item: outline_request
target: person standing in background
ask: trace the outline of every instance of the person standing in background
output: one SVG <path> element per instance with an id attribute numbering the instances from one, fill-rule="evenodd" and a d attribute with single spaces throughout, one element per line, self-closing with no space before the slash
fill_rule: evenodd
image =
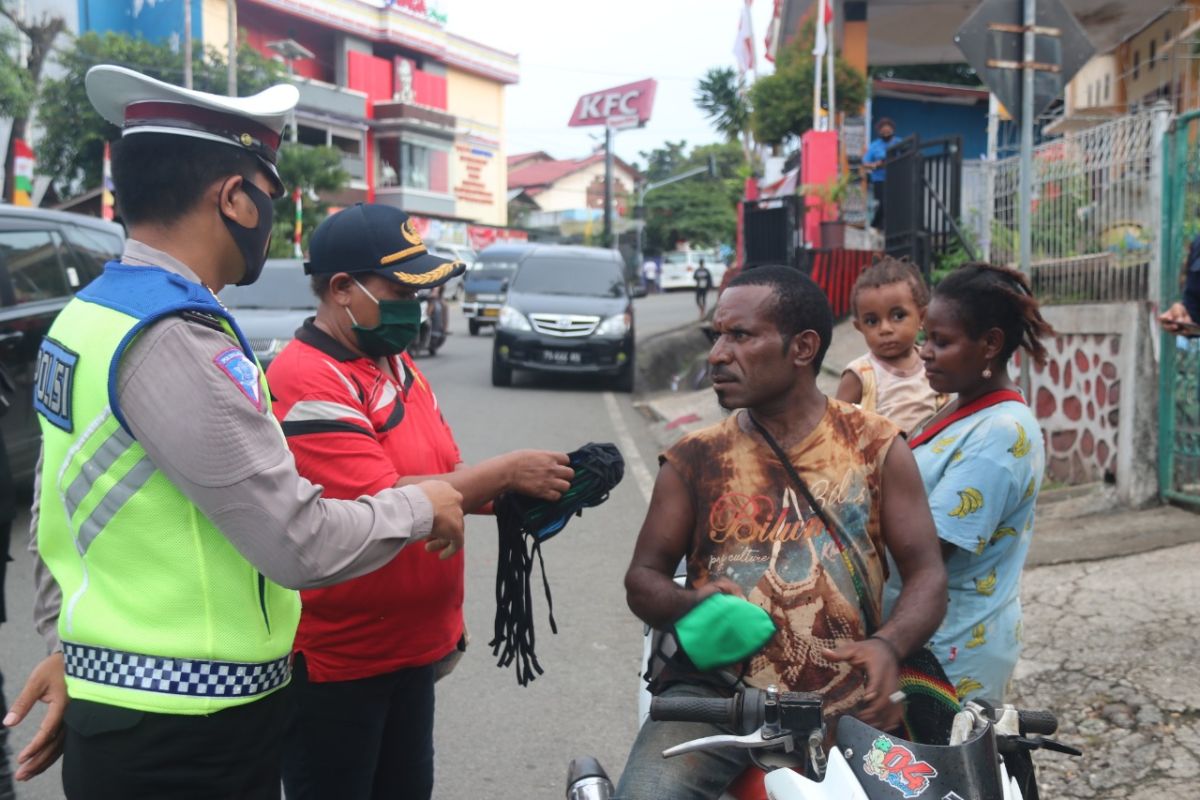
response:
<path id="1" fill-rule="evenodd" d="M 888 151 L 893 145 L 895 133 L 895 124 L 889 117 L 882 117 L 876 125 L 877 138 L 871 141 L 864 155 L 862 165 L 870 170 L 869 179 L 875 203 L 875 208 L 871 224 L 873 228 L 882 230 L 884 218 L 884 189 L 886 178 L 886 168 L 883 166 L 888 157 Z"/>
<path id="2" fill-rule="evenodd" d="M 707 307 L 707 296 L 709 291 L 712 287 L 713 281 L 711 273 L 706 266 L 703 258 L 701 257 L 698 268 L 693 275 L 696 289 L 696 303 L 698 307 L 700 320 L 705 318 Z"/>

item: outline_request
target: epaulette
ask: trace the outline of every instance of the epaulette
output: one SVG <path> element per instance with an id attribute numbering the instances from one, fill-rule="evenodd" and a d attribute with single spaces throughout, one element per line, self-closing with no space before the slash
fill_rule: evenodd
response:
<path id="1" fill-rule="evenodd" d="M 225 332 L 221 318 L 215 315 L 203 312 L 192 310 L 185 310 L 179 314 L 184 320 L 192 323 L 199 324 L 214 330 Z"/>

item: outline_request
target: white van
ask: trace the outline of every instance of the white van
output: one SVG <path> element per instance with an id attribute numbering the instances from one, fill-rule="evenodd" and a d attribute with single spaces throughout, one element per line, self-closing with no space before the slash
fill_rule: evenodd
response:
<path id="1" fill-rule="evenodd" d="M 696 286 L 694 274 L 702 258 L 711 275 L 713 288 L 719 287 L 726 269 L 725 265 L 714 251 L 688 250 L 690 251 L 672 251 L 664 254 L 660 278 L 660 286 L 662 290 L 681 289 L 694 289 Z"/>

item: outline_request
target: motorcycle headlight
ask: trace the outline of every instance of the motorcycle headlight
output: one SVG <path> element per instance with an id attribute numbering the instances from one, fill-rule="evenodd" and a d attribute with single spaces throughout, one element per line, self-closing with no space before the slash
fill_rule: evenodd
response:
<path id="1" fill-rule="evenodd" d="M 620 337 L 624 336 L 629 332 L 632 322 L 632 315 L 627 313 L 612 316 L 604 320 L 599 326 L 596 331 L 596 335 L 605 336 Z"/>
<path id="2" fill-rule="evenodd" d="M 498 319 L 499 327 L 510 330 L 519 331 L 530 331 L 532 328 L 528 320 L 523 313 L 510 306 L 506 305 L 501 308 Z"/>

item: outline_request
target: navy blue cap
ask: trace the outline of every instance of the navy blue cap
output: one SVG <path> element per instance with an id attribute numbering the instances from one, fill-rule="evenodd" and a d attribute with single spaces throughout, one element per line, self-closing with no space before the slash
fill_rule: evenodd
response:
<path id="1" fill-rule="evenodd" d="M 373 273 L 403 285 L 419 289 L 436 287 L 465 271 L 466 265 L 460 261 L 450 261 L 430 254 L 407 214 L 394 206 L 360 203 L 327 217 L 314 231 L 309 241 L 309 259 L 304 266 L 306 274 Z"/>

